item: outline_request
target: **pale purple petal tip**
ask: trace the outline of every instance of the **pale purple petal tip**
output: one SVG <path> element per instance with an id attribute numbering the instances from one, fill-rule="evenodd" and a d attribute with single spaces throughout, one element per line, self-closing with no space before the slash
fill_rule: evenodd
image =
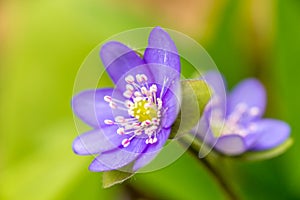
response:
<path id="1" fill-rule="evenodd" d="M 244 153 L 247 149 L 246 145 L 242 137 L 238 135 L 225 135 L 227 136 L 222 136 L 219 138 L 218 139 L 215 145 L 215 147 L 216 149 L 224 154 L 229 155 L 233 155 L 231 156 L 238 155 Z"/>
<path id="2" fill-rule="evenodd" d="M 73 150 L 76 154 L 83 155 L 98 154 L 104 151 L 106 151 L 117 148 L 121 143 L 122 142 L 122 138 L 117 134 L 116 133 L 118 127 L 116 126 L 107 126 L 100 129 L 91 130 L 91 131 L 84 133 L 80 135 L 74 140 L 73 145 Z"/>
<path id="3" fill-rule="evenodd" d="M 140 66 L 145 64 L 143 60 L 137 53 L 120 42 L 113 41 L 107 43 L 103 45 L 100 51 L 100 56 L 105 67 L 107 71 L 114 83 L 117 83 L 122 76 L 127 72 L 135 67 Z"/>
<path id="4" fill-rule="evenodd" d="M 170 67 L 179 72 L 180 72 L 180 58 L 175 44 L 168 33 L 159 27 L 155 27 L 151 32 L 148 41 L 148 46 L 144 54 L 144 60 L 148 63 L 153 63 L 165 65 Z"/>
<path id="5" fill-rule="evenodd" d="M 109 95 L 107 96 L 111 96 L 113 92 L 113 89 L 109 88 L 103 88 L 105 89 L 92 90 L 88 90 L 78 94 L 78 95 L 74 96 L 72 100 L 72 108 L 74 112 L 81 120 L 95 128 L 100 127 L 100 125 L 105 125 L 104 122 L 105 119 L 113 119 L 112 111 L 107 102 L 104 101 L 104 96 Z"/>
<path id="6" fill-rule="evenodd" d="M 290 133 L 290 126 L 286 123 L 282 121 L 278 120 L 270 119 L 264 119 L 257 122 L 257 124 L 259 137 L 252 147 L 251 150 L 257 151 L 261 150 L 265 150 L 276 147 L 282 143 L 289 137 Z"/>
<path id="7" fill-rule="evenodd" d="M 145 140 L 143 139 L 133 139 L 129 145 L 130 146 L 124 147 L 126 148 L 121 147 L 112 151 L 110 151 L 104 152 L 97 157 L 91 164 L 89 168 L 92 171 L 98 171 L 96 172 L 111 170 L 117 169 L 121 168 L 135 160 L 144 150 L 146 147 Z"/>
<path id="8" fill-rule="evenodd" d="M 266 94 L 264 86 L 257 80 L 255 79 L 246 79 L 246 80 L 238 84 L 231 93 L 228 100 L 228 112 L 229 114 L 235 109 L 238 104 L 243 104 L 247 105 L 248 108 L 254 108 L 258 111 L 257 112 L 254 117 L 260 117 L 264 114 L 266 103 Z"/>

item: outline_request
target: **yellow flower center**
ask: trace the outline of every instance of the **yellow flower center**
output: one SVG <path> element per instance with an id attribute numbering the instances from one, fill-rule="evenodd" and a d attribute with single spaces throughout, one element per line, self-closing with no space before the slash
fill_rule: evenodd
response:
<path id="1" fill-rule="evenodd" d="M 137 121 L 143 122 L 147 120 L 151 120 L 150 121 L 154 118 L 157 117 L 157 109 L 155 104 L 152 104 L 150 107 L 148 102 L 146 99 L 142 99 L 142 100 L 135 102 L 132 108 L 131 107 L 132 115 L 132 116 L 139 120 Z"/>

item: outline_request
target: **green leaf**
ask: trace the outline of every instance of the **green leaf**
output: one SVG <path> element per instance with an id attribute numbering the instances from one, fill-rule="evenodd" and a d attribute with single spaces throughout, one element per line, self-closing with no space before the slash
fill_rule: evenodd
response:
<path id="1" fill-rule="evenodd" d="M 103 188 L 108 188 L 116 184 L 118 184 L 122 183 L 136 174 L 131 172 L 130 173 L 132 166 L 133 163 L 130 164 L 124 167 L 120 170 L 115 170 L 104 172 L 103 173 L 103 178 L 102 176 L 103 182 Z"/>
<path id="2" fill-rule="evenodd" d="M 278 146 L 272 149 L 263 151 L 251 152 L 245 152 L 247 153 L 240 155 L 242 156 L 238 156 L 239 159 L 246 161 L 256 161 L 268 159 L 275 157 L 285 152 L 293 143 L 293 139 L 291 138 L 290 138 L 285 141 L 285 142 Z"/>
<path id="3" fill-rule="evenodd" d="M 182 100 L 180 113 L 172 127 L 172 130 L 170 136 L 171 138 L 181 136 L 184 134 L 189 132 L 198 122 L 205 107 L 209 100 L 211 96 L 211 92 L 207 84 L 202 80 L 198 80 L 185 80 L 181 81 L 182 95 Z"/>

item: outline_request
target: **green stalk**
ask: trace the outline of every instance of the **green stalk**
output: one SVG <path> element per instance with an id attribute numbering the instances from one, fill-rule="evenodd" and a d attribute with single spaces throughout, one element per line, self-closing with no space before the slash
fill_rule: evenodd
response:
<path id="1" fill-rule="evenodd" d="M 225 177 L 211 161 L 207 156 L 203 158 L 199 158 L 199 152 L 201 144 L 199 141 L 195 140 L 194 140 L 192 144 L 190 145 L 188 149 L 189 151 L 197 161 L 199 161 L 209 172 L 214 178 L 217 183 L 227 196 L 228 198 L 232 200 L 236 200 L 239 199 L 236 193 L 229 183 L 228 184 L 228 180 Z M 180 142 L 184 145 L 186 145 L 191 144 L 186 140 L 189 138 L 183 137 L 183 139 L 180 139 Z"/>

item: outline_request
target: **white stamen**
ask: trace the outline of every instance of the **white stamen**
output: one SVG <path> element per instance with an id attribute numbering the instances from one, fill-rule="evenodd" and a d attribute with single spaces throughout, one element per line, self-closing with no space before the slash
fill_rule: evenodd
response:
<path id="1" fill-rule="evenodd" d="M 117 116 L 116 118 L 115 116 L 115 121 L 119 123 L 121 123 L 125 122 L 125 118 L 122 116 Z"/>
<path id="2" fill-rule="evenodd" d="M 166 77 L 165 76 L 162 88 L 160 93 L 160 97 L 161 99 L 164 92 L 165 87 L 168 81 L 168 78 Z"/>
<path id="3" fill-rule="evenodd" d="M 249 114 L 252 116 L 256 116 L 260 113 L 260 109 L 257 107 L 252 107 L 251 109 L 250 107 Z"/>
<path id="4" fill-rule="evenodd" d="M 235 109 L 238 111 L 236 112 L 243 113 L 247 110 L 248 107 L 246 103 L 241 103 L 237 104 L 237 105 Z"/>
<path id="5" fill-rule="evenodd" d="M 134 105 L 131 101 L 127 100 L 126 102 L 125 100 L 125 104 L 127 107 L 128 108 L 132 107 Z"/>
<path id="6" fill-rule="evenodd" d="M 149 137 L 144 141 L 148 144 L 153 144 L 158 141 L 157 132 L 159 132 L 160 124 L 160 119 L 167 109 L 162 107 L 163 103 L 161 99 L 156 97 L 157 85 L 153 83 L 150 88 L 147 83 L 148 79 L 145 74 L 138 74 L 134 76 L 130 75 L 126 76 L 125 81 L 127 82 L 126 89 L 123 94 L 124 97 L 128 98 L 128 100 L 120 100 L 113 98 L 110 96 L 104 96 L 104 99 L 109 105 L 112 109 L 124 110 L 132 117 L 116 116 L 113 121 L 108 119 L 103 121 L 105 124 L 112 125 L 118 125 L 119 127 L 116 132 L 119 136 L 127 135 L 131 137 L 123 139 L 121 143 L 124 148 L 130 145 L 132 139 L 137 136 L 143 135 L 147 135 Z M 168 79 L 164 78 L 164 85 L 167 80 Z"/>
<path id="7" fill-rule="evenodd" d="M 142 101 L 144 99 L 141 97 L 137 97 L 135 98 L 134 99 L 135 104 L 136 103 Z"/>
<path id="8" fill-rule="evenodd" d="M 157 92 L 157 86 L 153 84 L 153 85 L 150 86 L 150 91 L 151 93 L 156 92 Z"/>
<path id="9" fill-rule="evenodd" d="M 110 102 L 112 101 L 112 97 L 110 96 L 104 96 L 104 100 L 109 103 Z"/>
<path id="10" fill-rule="evenodd" d="M 141 97 L 144 96 L 140 93 L 142 92 L 136 91 L 135 90 L 134 95 L 137 97 Z"/>
<path id="11" fill-rule="evenodd" d="M 117 104 L 111 101 L 109 104 L 109 105 L 112 109 L 116 109 L 117 108 Z"/>
<path id="12" fill-rule="evenodd" d="M 115 123 L 111 120 L 107 119 L 103 121 L 105 122 L 104 123 L 108 125 L 111 125 Z"/>
<path id="13" fill-rule="evenodd" d="M 140 74 L 137 74 L 136 77 L 137 82 L 141 83 L 142 81 L 143 83 L 143 79 L 142 79 Z"/>
<path id="14" fill-rule="evenodd" d="M 147 96 L 148 92 L 147 88 L 146 87 L 142 87 L 141 89 L 141 93 Z"/>
<path id="15" fill-rule="evenodd" d="M 124 147 L 125 147 L 129 146 L 130 142 L 130 140 L 128 139 L 123 139 L 121 143 L 123 146 Z"/>
<path id="16" fill-rule="evenodd" d="M 142 130 L 140 129 L 136 130 L 134 132 L 135 136 L 136 134 L 137 136 L 142 134 Z"/>
<path id="17" fill-rule="evenodd" d="M 258 128 L 256 124 L 250 124 L 248 128 L 251 132 L 253 132 L 257 131 Z"/>
<path id="18" fill-rule="evenodd" d="M 129 76 L 125 77 L 125 81 L 128 83 L 133 83 L 134 81 L 134 77 L 131 75 L 127 75 Z"/>
<path id="19" fill-rule="evenodd" d="M 152 141 L 152 144 L 156 143 L 158 141 L 157 137 L 154 137 Z"/>
<path id="20" fill-rule="evenodd" d="M 132 85 L 128 84 L 126 85 L 126 89 L 132 91 L 133 92 L 134 91 L 134 87 Z"/>
<path id="21" fill-rule="evenodd" d="M 131 98 L 132 96 L 132 91 L 128 90 L 126 90 L 123 94 L 123 96 L 127 98 Z"/>
<path id="22" fill-rule="evenodd" d="M 125 131 L 123 127 L 117 129 L 117 134 L 122 135 L 126 132 Z"/>
<path id="23" fill-rule="evenodd" d="M 147 82 L 148 80 L 147 76 L 145 74 L 141 74 L 140 76 L 143 82 Z"/>

